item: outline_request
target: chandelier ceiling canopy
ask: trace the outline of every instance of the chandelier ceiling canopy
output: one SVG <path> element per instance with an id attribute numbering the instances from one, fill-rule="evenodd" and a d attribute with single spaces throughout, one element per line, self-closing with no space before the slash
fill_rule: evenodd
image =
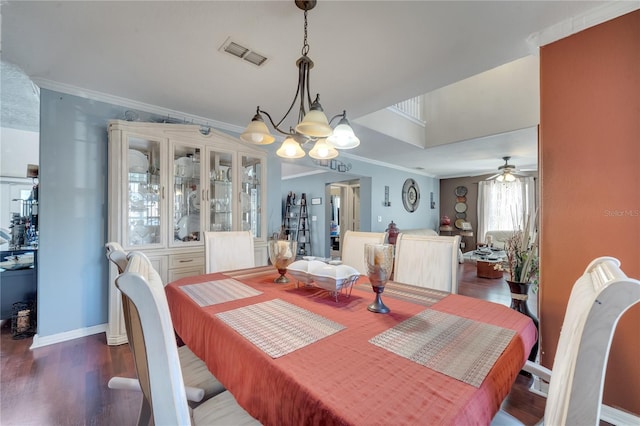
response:
<path id="1" fill-rule="evenodd" d="M 266 116 L 273 129 L 286 136 L 281 146 L 276 152 L 278 156 L 285 158 L 300 158 L 306 155 L 301 146 L 311 143 L 315 144 L 309 152 L 310 157 L 321 160 L 334 158 L 338 156 L 338 149 L 350 149 L 358 146 L 361 142 L 355 135 L 352 129 L 344 111 L 328 120 L 322 108 L 319 93 L 312 102 L 309 85 L 309 74 L 314 65 L 313 61 L 308 57 L 309 47 L 307 40 L 307 12 L 316 6 L 316 0 L 295 0 L 296 6 L 304 11 L 304 38 L 302 50 L 302 56 L 295 62 L 298 69 L 298 80 L 296 93 L 289 108 L 283 117 L 276 123 L 268 112 L 258 106 L 254 117 L 240 137 L 245 142 L 261 145 L 272 144 L 276 138 L 271 134 L 263 117 Z M 280 126 L 292 111 L 298 102 L 298 114 L 297 125 L 287 131 L 282 130 Z M 331 128 L 330 123 L 340 118 L 336 128 Z"/>

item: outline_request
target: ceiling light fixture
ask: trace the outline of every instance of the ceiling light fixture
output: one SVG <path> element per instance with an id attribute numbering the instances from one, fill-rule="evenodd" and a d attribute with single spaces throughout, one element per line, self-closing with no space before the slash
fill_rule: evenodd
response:
<path id="1" fill-rule="evenodd" d="M 510 170 L 505 170 L 502 175 L 497 176 L 495 180 L 499 182 L 514 182 L 517 178 L 512 174 Z"/>
<path id="2" fill-rule="evenodd" d="M 352 129 L 344 111 L 328 120 L 320 104 L 318 94 L 312 103 L 309 86 L 309 73 L 314 64 L 308 56 L 309 48 L 307 41 L 307 12 L 315 7 L 317 0 L 295 0 L 296 7 L 304 11 L 304 38 L 302 50 L 302 55 L 296 62 L 299 71 L 297 89 L 295 96 L 288 110 L 279 122 L 275 123 L 270 114 L 258 106 L 254 117 L 240 137 L 245 142 L 261 145 L 269 144 L 275 142 L 275 137 L 271 135 L 262 115 L 266 116 L 274 129 L 286 137 L 282 145 L 276 152 L 278 156 L 286 158 L 304 158 L 305 152 L 301 147 L 311 142 L 315 143 L 309 154 L 313 159 L 331 159 L 338 156 L 338 149 L 350 149 L 358 146 L 361 142 L 355 135 Z M 292 110 L 299 98 L 299 103 L 297 124 L 294 130 L 290 128 L 288 132 L 282 130 L 280 126 Z M 335 129 L 331 128 L 330 124 L 337 118 L 341 118 Z"/>
<path id="3" fill-rule="evenodd" d="M 512 158 L 506 155 L 503 159 L 506 163 L 498 167 L 498 173 L 486 179 L 487 180 L 494 180 L 498 182 L 504 182 L 508 183 L 516 181 L 518 173 L 515 173 L 516 167 L 507 162 Z"/>

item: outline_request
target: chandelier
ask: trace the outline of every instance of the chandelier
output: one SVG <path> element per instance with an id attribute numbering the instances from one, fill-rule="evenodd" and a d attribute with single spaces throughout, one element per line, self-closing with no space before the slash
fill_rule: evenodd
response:
<path id="1" fill-rule="evenodd" d="M 338 156 L 338 149 L 350 149 L 358 146 L 361 142 L 355 135 L 346 116 L 346 110 L 328 120 L 323 111 L 318 93 L 312 103 L 309 86 L 309 74 L 314 65 L 313 61 L 308 57 L 309 47 L 307 40 L 307 12 L 315 7 L 317 0 L 295 0 L 296 6 L 304 11 L 304 38 L 302 50 L 302 55 L 295 63 L 298 68 L 298 79 L 297 88 L 293 101 L 284 116 L 276 123 L 268 112 L 263 110 L 258 106 L 254 117 L 240 137 L 244 141 L 259 145 L 273 144 L 275 137 L 271 135 L 263 117 L 264 113 L 274 130 L 286 136 L 281 146 L 276 152 L 278 156 L 285 158 L 300 158 L 306 155 L 301 146 L 314 142 L 313 148 L 309 152 L 310 157 L 320 160 L 328 160 Z M 282 130 L 280 126 L 293 109 L 299 101 L 297 125 L 287 131 Z M 332 129 L 330 124 L 339 117 L 340 119 L 336 127 Z"/>

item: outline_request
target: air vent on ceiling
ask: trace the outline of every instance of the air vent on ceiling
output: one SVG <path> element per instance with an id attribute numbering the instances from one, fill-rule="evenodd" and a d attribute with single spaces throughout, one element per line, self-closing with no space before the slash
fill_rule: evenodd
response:
<path id="1" fill-rule="evenodd" d="M 236 57 L 240 58 L 257 66 L 261 66 L 267 61 L 267 57 L 264 56 L 253 51 L 248 48 L 241 45 L 231 40 L 230 36 L 223 44 L 220 49 L 220 50 L 228 53 Z"/>

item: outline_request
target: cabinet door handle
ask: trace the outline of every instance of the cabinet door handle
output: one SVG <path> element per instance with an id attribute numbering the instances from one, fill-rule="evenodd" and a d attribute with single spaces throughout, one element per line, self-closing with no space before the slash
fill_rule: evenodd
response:
<path id="1" fill-rule="evenodd" d="M 166 187 L 162 186 L 162 196 L 161 194 L 162 199 L 165 199 L 165 188 Z"/>
<path id="2" fill-rule="evenodd" d="M 206 195 L 206 190 L 204 189 L 202 189 L 202 200 L 204 201 L 208 200 L 207 199 L 205 195 Z"/>
<path id="3" fill-rule="evenodd" d="M 193 261 L 193 259 L 186 259 L 182 260 L 179 260 L 179 263 L 188 263 Z"/>

